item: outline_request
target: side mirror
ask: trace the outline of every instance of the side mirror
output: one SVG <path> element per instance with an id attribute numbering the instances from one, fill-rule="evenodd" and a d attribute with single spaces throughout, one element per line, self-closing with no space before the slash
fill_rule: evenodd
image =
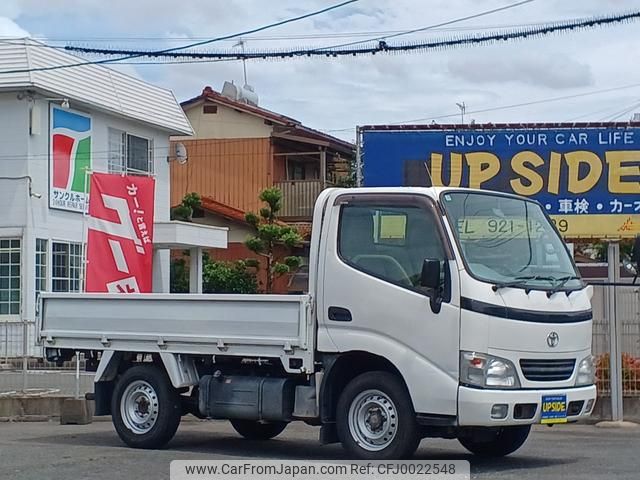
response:
<path id="1" fill-rule="evenodd" d="M 422 287 L 430 288 L 435 290 L 440 286 L 441 278 L 441 264 L 440 260 L 434 259 L 425 259 L 422 267 L 420 283 Z"/>

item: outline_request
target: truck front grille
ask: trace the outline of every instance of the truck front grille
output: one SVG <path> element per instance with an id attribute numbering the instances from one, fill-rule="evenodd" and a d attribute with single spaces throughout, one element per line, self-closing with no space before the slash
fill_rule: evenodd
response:
<path id="1" fill-rule="evenodd" d="M 520 366 L 523 374 L 526 379 L 531 381 L 544 382 L 563 381 L 568 380 L 571 376 L 575 367 L 575 359 L 520 359 Z"/>

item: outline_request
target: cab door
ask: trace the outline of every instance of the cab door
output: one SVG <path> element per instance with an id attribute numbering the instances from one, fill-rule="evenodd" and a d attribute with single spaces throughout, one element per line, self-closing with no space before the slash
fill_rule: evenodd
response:
<path id="1" fill-rule="evenodd" d="M 339 352 L 365 351 L 387 359 L 400 371 L 408 387 L 417 413 L 456 415 L 458 376 L 459 339 L 458 276 L 449 245 L 445 240 L 443 223 L 437 207 L 429 197 L 411 194 L 359 194 L 341 194 L 335 198 L 323 236 L 326 250 L 319 267 L 322 290 L 318 310 L 319 323 L 318 350 Z M 434 293 L 421 287 L 421 272 L 425 259 L 438 259 L 441 265 L 441 283 L 438 301 L 434 301 Z"/>

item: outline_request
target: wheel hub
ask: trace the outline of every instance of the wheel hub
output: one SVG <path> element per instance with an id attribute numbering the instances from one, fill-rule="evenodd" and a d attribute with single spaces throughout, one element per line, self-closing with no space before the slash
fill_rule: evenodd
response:
<path id="1" fill-rule="evenodd" d="M 141 380 L 137 380 L 130 383 L 125 390 L 121 398 L 121 415 L 123 422 L 128 429 L 137 434 L 144 434 L 150 431 L 157 421 L 159 409 L 159 403 L 157 394 L 154 389 L 148 382 Z"/>
<path id="2" fill-rule="evenodd" d="M 380 451 L 390 445 L 397 433 L 397 413 L 395 405 L 387 394 L 378 390 L 365 390 L 355 397 L 350 406 L 348 415 L 350 435 L 364 449 L 370 451 Z"/>
<path id="3" fill-rule="evenodd" d="M 149 402 L 145 396 L 140 397 L 136 401 L 137 408 L 136 409 L 136 413 L 142 416 L 148 415 L 149 411 L 149 407 L 150 403 Z"/>
<path id="4" fill-rule="evenodd" d="M 386 421 L 386 417 L 380 408 L 372 408 L 367 412 L 365 420 L 367 425 L 372 432 L 376 432 L 380 430 L 383 426 L 384 422 Z"/>

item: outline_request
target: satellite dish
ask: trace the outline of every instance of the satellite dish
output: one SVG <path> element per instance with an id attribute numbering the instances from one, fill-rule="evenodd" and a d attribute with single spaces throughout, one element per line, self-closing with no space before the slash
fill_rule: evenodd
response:
<path id="1" fill-rule="evenodd" d="M 175 144 L 175 157 L 177 161 L 180 165 L 183 165 L 187 163 L 188 159 L 187 149 L 183 143 L 179 142 Z"/>

